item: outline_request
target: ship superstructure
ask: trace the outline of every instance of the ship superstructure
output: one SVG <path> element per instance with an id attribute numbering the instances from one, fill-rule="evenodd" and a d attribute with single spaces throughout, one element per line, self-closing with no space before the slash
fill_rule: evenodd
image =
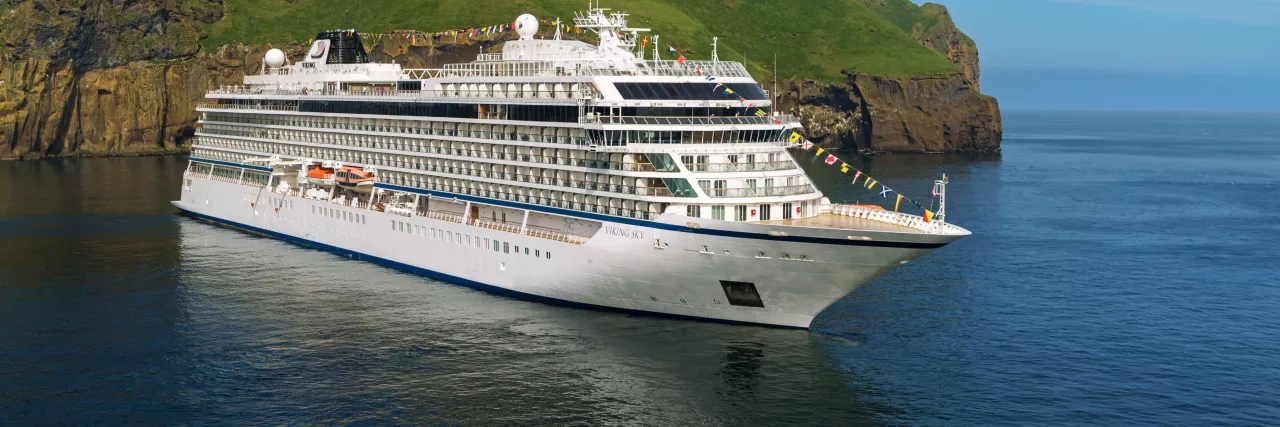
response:
<path id="1" fill-rule="evenodd" d="M 576 26 L 596 32 L 600 43 L 536 38 L 538 19 L 523 14 L 512 25 L 521 37 L 471 62 L 430 69 L 403 69 L 397 64 L 369 64 L 359 37 L 351 29 L 319 33 L 303 61 L 287 64 L 282 52 L 268 52 L 261 74 L 244 78 L 244 85 L 213 90 L 198 108 L 201 116 L 181 199 L 173 204 L 195 217 L 406 268 L 449 281 L 598 306 L 723 320 L 806 327 L 818 312 L 872 278 L 969 233 L 944 221 L 829 202 L 786 151 L 799 120 L 773 111 L 769 96 L 738 62 L 645 59 L 637 28 L 627 27 L 626 14 L 595 8 L 574 18 Z"/>

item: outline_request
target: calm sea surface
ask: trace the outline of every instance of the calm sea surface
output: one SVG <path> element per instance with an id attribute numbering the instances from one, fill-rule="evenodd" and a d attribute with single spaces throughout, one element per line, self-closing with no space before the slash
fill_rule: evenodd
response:
<path id="1" fill-rule="evenodd" d="M 1280 115 L 1008 113 L 1003 156 L 886 156 L 857 162 L 895 189 L 927 199 L 930 182 L 944 169 L 952 178 L 949 219 L 976 233 L 875 281 L 829 308 L 808 331 L 684 321 L 546 305 L 493 295 L 197 222 L 173 213 L 184 158 L 86 159 L 0 163 L 0 424 L 301 424 L 376 423 L 494 425 L 589 425 L 1166 424 L 1276 424 L 1280 414 Z M 805 157 L 801 160 L 828 194 L 839 202 L 878 198 L 847 183 L 848 176 Z"/>

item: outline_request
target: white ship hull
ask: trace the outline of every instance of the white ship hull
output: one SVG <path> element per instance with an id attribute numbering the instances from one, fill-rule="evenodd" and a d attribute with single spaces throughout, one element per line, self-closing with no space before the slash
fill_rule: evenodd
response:
<path id="1" fill-rule="evenodd" d="M 858 232 L 865 241 L 854 241 L 847 230 L 814 229 L 814 233 L 830 233 L 830 237 L 772 238 L 761 224 L 738 224 L 734 231 L 680 228 L 688 218 L 665 215 L 656 221 L 609 220 L 582 245 L 419 216 L 406 216 L 272 193 L 268 190 L 189 175 L 189 183 L 174 206 L 193 217 L 269 236 L 394 266 L 450 282 L 599 307 L 736 322 L 807 328 L 817 314 L 861 285 L 890 270 L 962 236 Z M 764 307 L 731 304 L 721 281 L 754 283 Z M 472 238 L 471 244 L 461 238 L 449 241 L 399 231 L 398 222 Z M 475 244 L 482 241 L 508 243 L 514 251 L 494 250 L 494 243 Z M 363 216 L 364 221 L 342 219 L 342 212 Z M 312 212 L 338 212 L 323 216 Z"/>

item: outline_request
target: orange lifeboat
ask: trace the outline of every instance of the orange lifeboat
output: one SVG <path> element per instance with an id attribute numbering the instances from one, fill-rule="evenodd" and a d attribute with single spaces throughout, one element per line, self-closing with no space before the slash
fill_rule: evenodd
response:
<path id="1" fill-rule="evenodd" d="M 335 180 L 338 184 L 360 192 L 368 192 L 372 190 L 375 179 L 374 172 L 365 170 L 361 167 L 347 166 L 343 166 L 334 174 Z"/>
<path id="2" fill-rule="evenodd" d="M 307 173 L 307 177 L 312 179 L 325 180 L 334 179 L 334 171 L 330 168 L 317 167 L 310 169 Z"/>

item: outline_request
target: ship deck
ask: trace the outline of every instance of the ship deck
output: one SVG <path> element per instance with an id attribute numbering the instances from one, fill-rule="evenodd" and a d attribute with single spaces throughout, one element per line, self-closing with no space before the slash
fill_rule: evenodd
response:
<path id="1" fill-rule="evenodd" d="M 816 216 L 803 218 L 760 221 L 759 224 L 820 228 L 904 233 L 921 234 L 920 230 L 904 226 L 876 220 L 845 215 L 839 215 L 827 213 Z"/>

